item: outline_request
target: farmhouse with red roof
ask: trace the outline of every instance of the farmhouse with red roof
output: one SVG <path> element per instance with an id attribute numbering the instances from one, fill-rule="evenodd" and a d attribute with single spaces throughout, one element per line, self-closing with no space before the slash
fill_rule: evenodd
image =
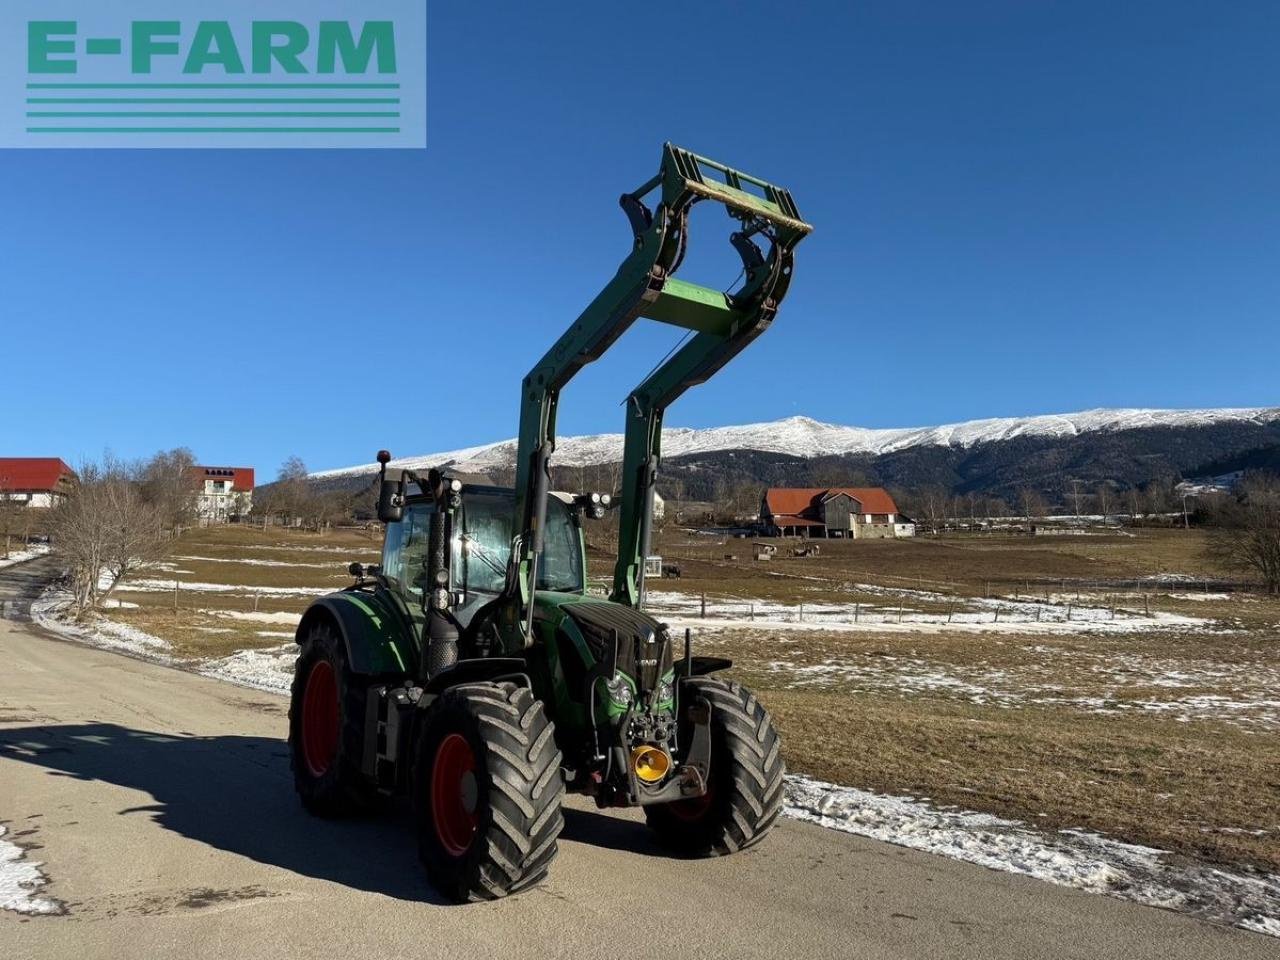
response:
<path id="1" fill-rule="evenodd" d="M 51 507 L 68 494 L 78 480 L 75 473 L 61 458 L 0 458 L 0 499 L 17 502 L 27 507 L 44 508 Z"/>
<path id="2" fill-rule="evenodd" d="M 900 513 L 891 495 L 882 488 L 769 488 L 763 496 L 760 519 L 769 535 L 777 536 L 864 538 L 885 538 L 915 536 L 915 523 Z"/>
<path id="3" fill-rule="evenodd" d="M 252 506 L 252 495 L 255 479 L 254 469 L 247 467 L 224 467 L 196 466 L 191 468 L 198 486 L 197 510 L 201 521 L 219 523 L 248 514 Z"/>

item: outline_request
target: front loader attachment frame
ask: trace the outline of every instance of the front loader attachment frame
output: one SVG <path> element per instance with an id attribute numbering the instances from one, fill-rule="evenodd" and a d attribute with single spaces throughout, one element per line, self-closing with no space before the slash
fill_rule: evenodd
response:
<path id="1" fill-rule="evenodd" d="M 517 529 L 524 531 L 519 578 L 520 606 L 527 611 L 535 589 L 541 510 L 537 501 L 546 494 L 545 470 L 555 443 L 555 419 L 560 391 L 582 367 L 598 358 L 641 316 L 688 329 L 690 338 L 628 397 L 619 547 L 612 594 L 613 600 L 638 607 L 643 597 L 643 559 L 648 550 L 653 488 L 660 457 L 661 425 L 664 409 L 690 387 L 707 380 L 768 327 L 790 285 L 795 245 L 811 231 L 787 190 L 667 143 L 659 173 L 619 201 L 634 231 L 633 250 L 606 286 L 523 380 L 516 471 Z M 720 202 L 739 224 L 729 239 L 743 260 L 744 285 L 730 294 L 673 277 L 686 251 L 689 212 L 695 203 Z M 514 627 L 520 611 L 511 611 L 507 624 Z"/>

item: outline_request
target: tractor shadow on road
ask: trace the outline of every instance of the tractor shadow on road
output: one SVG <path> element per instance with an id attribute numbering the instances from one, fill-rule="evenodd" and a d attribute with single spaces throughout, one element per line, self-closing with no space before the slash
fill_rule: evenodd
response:
<path id="1" fill-rule="evenodd" d="M 433 891 L 417 858 L 412 819 L 406 804 L 386 803 L 368 816 L 342 820 L 324 820 L 306 814 L 294 794 L 286 743 L 272 738 L 231 735 L 207 737 L 153 733 L 108 723 L 0 728 L 0 757 L 47 768 L 50 775 L 100 781 L 148 793 L 156 802 L 120 809 L 119 816 L 150 816 L 156 824 L 190 839 L 299 874 L 403 900 L 443 906 L 455 905 Z M 563 840 L 650 856 L 668 856 L 642 822 L 566 807 Z"/>
<path id="2" fill-rule="evenodd" d="M 172 736 L 131 729 L 108 723 L 0 729 L 0 757 L 48 768 L 51 775 L 101 781 L 151 794 L 155 803 L 121 809 L 120 816 L 150 816 L 160 826 L 196 841 L 300 874 L 408 901 L 451 906 L 432 889 L 417 858 L 413 829 L 406 809 L 392 805 L 380 814 L 345 820 L 322 820 L 304 812 L 294 794 L 286 744 L 277 739 L 246 736 Z"/>

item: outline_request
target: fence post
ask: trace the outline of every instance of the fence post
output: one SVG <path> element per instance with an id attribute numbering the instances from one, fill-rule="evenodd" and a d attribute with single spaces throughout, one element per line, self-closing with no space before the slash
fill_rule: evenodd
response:
<path id="1" fill-rule="evenodd" d="M 754 603 L 752 602 L 749 606 L 749 613 L 750 621 L 754 622 Z"/>
<path id="2" fill-rule="evenodd" d="M 898 608 L 898 614 L 897 621 L 900 625 L 902 621 L 903 608 L 900 603 L 900 605 Z"/>
<path id="3" fill-rule="evenodd" d="M 947 619 L 947 623 L 951 623 L 954 610 L 954 598 L 949 607 Z"/>
<path id="4" fill-rule="evenodd" d="M 1144 603 L 1144 608 L 1145 616 L 1149 618 L 1150 616 L 1149 595 L 1145 594 L 1143 595 Z"/>
<path id="5" fill-rule="evenodd" d="M 706 595 L 704 590 L 701 595 L 701 608 L 700 617 L 705 620 L 706 617 Z"/>
<path id="6" fill-rule="evenodd" d="M 179 597 L 179 580 L 175 578 L 174 585 L 174 611 L 178 611 Z"/>
<path id="7" fill-rule="evenodd" d="M 254 612 L 258 612 L 258 608 L 260 596 L 258 593 L 254 593 L 253 598 L 253 608 Z"/>
<path id="8" fill-rule="evenodd" d="M 855 624 L 859 623 L 860 609 L 860 602 L 855 602 Z"/>
<path id="9" fill-rule="evenodd" d="M 998 624 L 999 620 L 999 607 L 997 606 L 994 610 L 994 618 L 993 622 Z"/>
<path id="10" fill-rule="evenodd" d="M 803 602 L 799 606 L 798 618 L 799 622 L 803 622 Z"/>
<path id="11" fill-rule="evenodd" d="M 1071 620 L 1072 610 L 1072 606 L 1069 602 L 1067 609 L 1066 620 L 1069 621 Z"/>

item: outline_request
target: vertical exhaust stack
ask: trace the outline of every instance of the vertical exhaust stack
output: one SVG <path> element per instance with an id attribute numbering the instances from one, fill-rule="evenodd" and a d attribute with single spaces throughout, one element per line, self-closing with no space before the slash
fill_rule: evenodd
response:
<path id="1" fill-rule="evenodd" d="M 427 615 L 422 663 L 425 681 L 453 666 L 458 660 L 459 625 L 451 610 L 452 598 L 449 586 L 450 576 L 448 562 L 449 540 L 448 522 L 453 510 L 460 505 L 461 481 L 446 479 L 437 469 L 431 469 L 427 478 L 428 491 L 437 505 L 429 520 L 427 561 L 423 600 Z"/>

